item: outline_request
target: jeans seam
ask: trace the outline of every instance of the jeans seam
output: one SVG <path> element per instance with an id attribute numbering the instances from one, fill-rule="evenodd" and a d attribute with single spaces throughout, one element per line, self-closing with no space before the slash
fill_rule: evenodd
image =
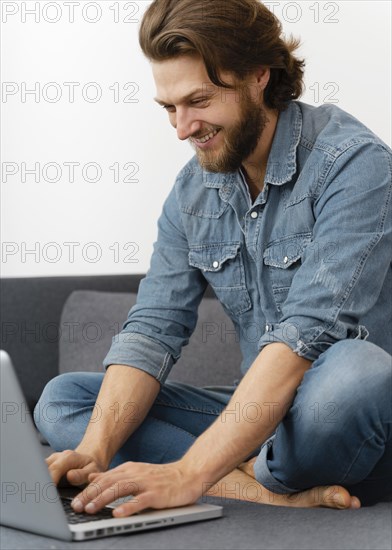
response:
<path id="1" fill-rule="evenodd" d="M 216 416 L 220 415 L 222 411 L 201 409 L 180 404 L 176 404 L 175 402 L 164 402 L 157 400 L 156 400 L 154 404 L 154 405 L 174 408 L 191 412 L 195 412 L 204 414 L 208 414 Z"/>
<path id="2" fill-rule="evenodd" d="M 351 471 L 358 458 L 364 447 L 366 443 L 372 440 L 374 436 L 371 436 L 363 442 L 353 460 L 349 467 L 344 476 L 340 481 L 339 483 L 344 483 Z"/>

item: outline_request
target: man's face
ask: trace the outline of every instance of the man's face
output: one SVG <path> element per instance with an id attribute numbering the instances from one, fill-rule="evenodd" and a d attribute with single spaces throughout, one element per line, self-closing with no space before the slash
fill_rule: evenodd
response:
<path id="1" fill-rule="evenodd" d="M 152 62 L 152 68 L 157 90 L 156 101 L 167 110 L 171 124 L 177 131 L 180 140 L 189 139 L 191 144 L 195 149 L 200 163 L 203 168 L 212 172 L 228 173 L 239 169 L 244 161 L 252 154 L 258 144 L 267 120 L 259 92 L 256 86 L 242 86 L 234 90 L 217 87 L 209 79 L 203 61 L 199 58 L 186 56 L 160 62 Z M 225 72 L 221 74 L 225 82 L 234 83 L 233 77 Z"/>

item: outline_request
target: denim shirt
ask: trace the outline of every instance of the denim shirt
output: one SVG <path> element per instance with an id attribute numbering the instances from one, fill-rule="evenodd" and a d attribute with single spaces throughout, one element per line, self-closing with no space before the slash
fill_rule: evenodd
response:
<path id="1" fill-rule="evenodd" d="M 263 347 L 273 342 L 283 342 L 299 355 L 313 361 L 337 341 L 350 338 L 367 338 L 391 354 L 392 288 L 391 253 L 391 193 L 392 151 L 375 135 L 355 118 L 334 105 L 324 105 L 317 108 L 298 101 L 291 101 L 279 117 L 268 161 L 263 190 L 253 203 L 241 171 L 216 174 L 203 170 L 195 157 L 182 169 L 165 203 L 158 224 L 158 236 L 147 275 L 140 284 L 136 305 L 132 308 L 121 332 L 115 337 L 103 365 L 124 364 L 142 369 L 163 383 L 193 331 L 197 320 L 197 310 L 208 282 L 232 320 L 238 334 L 243 358 L 241 372 L 245 373 Z"/>

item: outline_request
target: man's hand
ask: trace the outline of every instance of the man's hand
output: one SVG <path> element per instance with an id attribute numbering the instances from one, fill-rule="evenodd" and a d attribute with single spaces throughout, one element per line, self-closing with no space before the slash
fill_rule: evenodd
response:
<path id="1" fill-rule="evenodd" d="M 70 450 L 64 450 L 66 451 L 54 453 L 47 458 L 46 462 L 49 468 L 49 471 L 54 483 L 58 485 L 61 479 L 65 476 L 66 479 L 71 485 L 78 486 L 88 483 L 88 476 L 93 473 L 104 472 L 106 468 L 92 456 L 82 453 Z"/>
<path id="2" fill-rule="evenodd" d="M 76 512 L 84 511 L 88 513 L 94 513 L 106 505 L 122 497 L 133 495 L 134 499 L 129 502 L 124 503 L 114 509 L 113 514 L 116 517 L 130 516 L 147 508 L 161 509 L 182 506 L 194 503 L 202 495 L 202 486 L 198 488 L 194 481 L 187 476 L 181 468 L 181 462 L 160 465 L 144 463 L 127 462 L 105 473 L 93 473 L 88 476 L 90 484 L 73 499 L 72 506 Z"/>

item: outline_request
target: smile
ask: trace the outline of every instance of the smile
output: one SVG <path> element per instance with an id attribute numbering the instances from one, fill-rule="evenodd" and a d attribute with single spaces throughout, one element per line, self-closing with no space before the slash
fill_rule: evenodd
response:
<path id="1" fill-rule="evenodd" d="M 211 140 L 220 130 L 218 129 L 219 130 L 214 130 L 214 131 L 202 137 L 197 139 L 195 138 L 193 138 L 195 142 L 200 143 L 205 143 Z"/>

